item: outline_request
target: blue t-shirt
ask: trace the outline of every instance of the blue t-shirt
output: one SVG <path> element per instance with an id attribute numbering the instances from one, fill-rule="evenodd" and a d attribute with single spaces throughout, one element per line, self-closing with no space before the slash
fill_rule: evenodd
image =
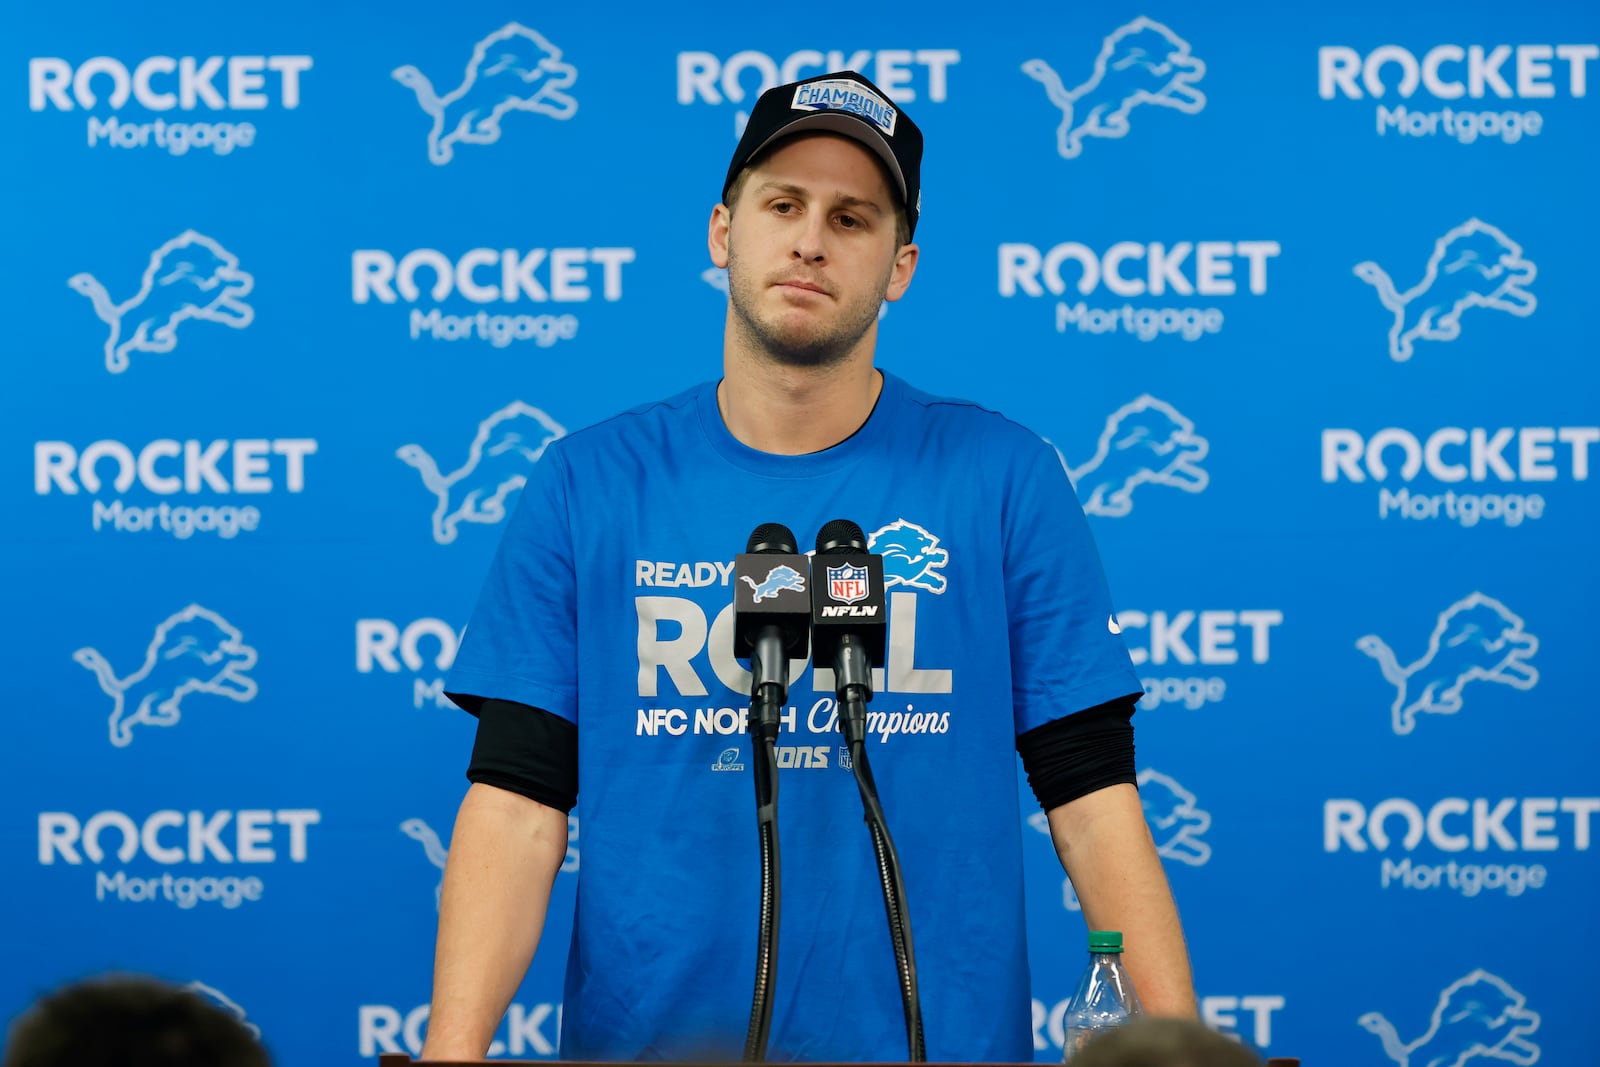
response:
<path id="1" fill-rule="evenodd" d="M 932 398 L 889 374 L 868 423 L 839 446 L 804 456 L 767 455 L 737 442 L 720 419 L 714 382 L 616 417 L 552 443 L 527 480 L 448 679 L 448 691 L 533 704 L 576 722 L 585 844 L 566 982 L 560 1055 L 575 1059 L 739 1058 L 748 1022 L 757 937 L 759 856 L 745 719 L 750 675 L 733 659 L 731 565 L 753 528 L 768 521 L 788 524 L 804 551 L 830 519 L 856 520 L 885 560 L 891 645 L 874 685 L 867 744 L 883 806 L 901 858 L 918 963 L 928 1059 L 935 1061 L 1023 1061 L 1033 1058 L 1014 736 L 1057 717 L 1140 691 L 1123 639 L 1111 630 L 1111 600 L 1083 513 L 1055 450 L 1026 429 L 969 402 Z M 836 720 L 831 683 L 817 688 L 811 668 L 795 664 L 779 747 L 783 909 L 769 1059 L 903 1061 L 907 1050 L 897 978 L 871 846 Z"/>

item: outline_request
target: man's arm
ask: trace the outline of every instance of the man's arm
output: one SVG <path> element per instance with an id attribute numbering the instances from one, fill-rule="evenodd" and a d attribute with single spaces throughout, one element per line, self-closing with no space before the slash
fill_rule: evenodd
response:
<path id="1" fill-rule="evenodd" d="M 431 1012 L 423 1059 L 477 1059 L 486 1054 L 494 1033 L 532 959 L 542 932 L 552 886 L 567 850 L 567 815 L 524 796 L 477 782 L 469 787 L 456 819 L 444 877 L 436 949 Z"/>
<path id="2" fill-rule="evenodd" d="M 1124 962 L 1147 1014 L 1196 1018 L 1197 1012 L 1191 972 L 1177 911 L 1143 813 L 1137 789 L 1129 783 L 1105 787 L 1048 811 L 1051 836 L 1061 862 L 1077 893 L 1088 929 L 1122 930 L 1124 937 Z"/>

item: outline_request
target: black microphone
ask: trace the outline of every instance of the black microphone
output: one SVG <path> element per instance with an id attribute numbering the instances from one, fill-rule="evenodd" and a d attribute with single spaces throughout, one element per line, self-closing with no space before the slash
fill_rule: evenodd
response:
<path id="1" fill-rule="evenodd" d="M 777 738 L 780 713 L 788 694 L 790 659 L 805 660 L 809 653 L 811 621 L 810 603 L 806 594 L 809 561 L 797 551 L 793 533 L 780 523 L 766 523 L 754 529 L 747 543 L 746 552 L 735 557 L 734 576 L 734 656 L 749 659 L 753 677 L 751 695 L 758 721 L 751 725 L 769 739 Z"/>
<path id="2" fill-rule="evenodd" d="M 849 520 L 839 518 L 826 524 L 818 534 L 812 567 L 811 612 L 815 666 L 835 671 L 836 694 L 840 707 L 840 720 L 847 743 L 864 740 L 866 724 L 865 702 L 872 698 L 872 668 L 883 663 L 887 642 L 887 615 L 882 557 L 869 553 L 861 526 Z"/>
<path id="3" fill-rule="evenodd" d="M 902 871 L 875 785 L 865 743 L 867 715 L 866 702 L 872 698 L 872 667 L 883 663 L 887 642 L 886 598 L 882 556 L 870 554 L 860 525 L 840 518 L 826 524 L 819 533 L 811 571 L 811 615 L 815 665 L 835 670 L 839 722 L 851 756 L 851 766 L 862 800 L 880 878 L 906 1022 L 909 1061 L 924 1062 L 926 1055 L 915 954 Z"/>
<path id="4" fill-rule="evenodd" d="M 763 1062 L 771 1028 L 781 905 L 775 742 L 781 729 L 781 710 L 787 698 L 790 658 L 805 659 L 809 653 L 811 612 L 806 590 L 810 562 L 798 552 L 792 531 L 779 523 L 760 525 L 748 539 L 746 552 L 734 558 L 734 656 L 749 659 L 752 677 L 749 717 L 761 863 L 756 976 L 744 1057 L 745 1062 Z"/>

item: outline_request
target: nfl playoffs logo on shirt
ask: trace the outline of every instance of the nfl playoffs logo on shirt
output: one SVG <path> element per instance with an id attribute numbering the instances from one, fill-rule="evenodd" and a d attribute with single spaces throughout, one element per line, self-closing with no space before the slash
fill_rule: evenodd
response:
<path id="1" fill-rule="evenodd" d="M 853 604 L 865 598 L 868 593 L 868 572 L 866 568 L 847 564 L 839 567 L 827 566 L 828 591 L 830 599 L 845 604 Z"/>
<path id="2" fill-rule="evenodd" d="M 428 157 L 436 166 L 451 162 L 456 143 L 492 144 L 500 140 L 502 118 L 510 111 L 533 111 L 558 120 L 570 119 L 578 109 L 577 101 L 563 91 L 574 83 L 578 70 L 562 60 L 562 51 L 534 30 L 513 21 L 476 43 L 461 85 L 440 97 L 427 77 L 416 66 L 406 65 L 393 70 L 392 77 L 415 93 L 419 105 L 434 121 L 428 136 Z"/>

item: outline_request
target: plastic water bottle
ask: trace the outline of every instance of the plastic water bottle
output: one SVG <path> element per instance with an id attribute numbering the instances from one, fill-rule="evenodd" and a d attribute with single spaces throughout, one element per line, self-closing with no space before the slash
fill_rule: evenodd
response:
<path id="1" fill-rule="evenodd" d="M 1142 1014 L 1142 1006 L 1122 963 L 1122 935 L 1120 931 L 1090 931 L 1089 936 L 1090 960 L 1064 1017 L 1065 1037 L 1063 1063 L 1071 1062 L 1084 1045 L 1097 1035 L 1125 1023 L 1132 1017 Z"/>

